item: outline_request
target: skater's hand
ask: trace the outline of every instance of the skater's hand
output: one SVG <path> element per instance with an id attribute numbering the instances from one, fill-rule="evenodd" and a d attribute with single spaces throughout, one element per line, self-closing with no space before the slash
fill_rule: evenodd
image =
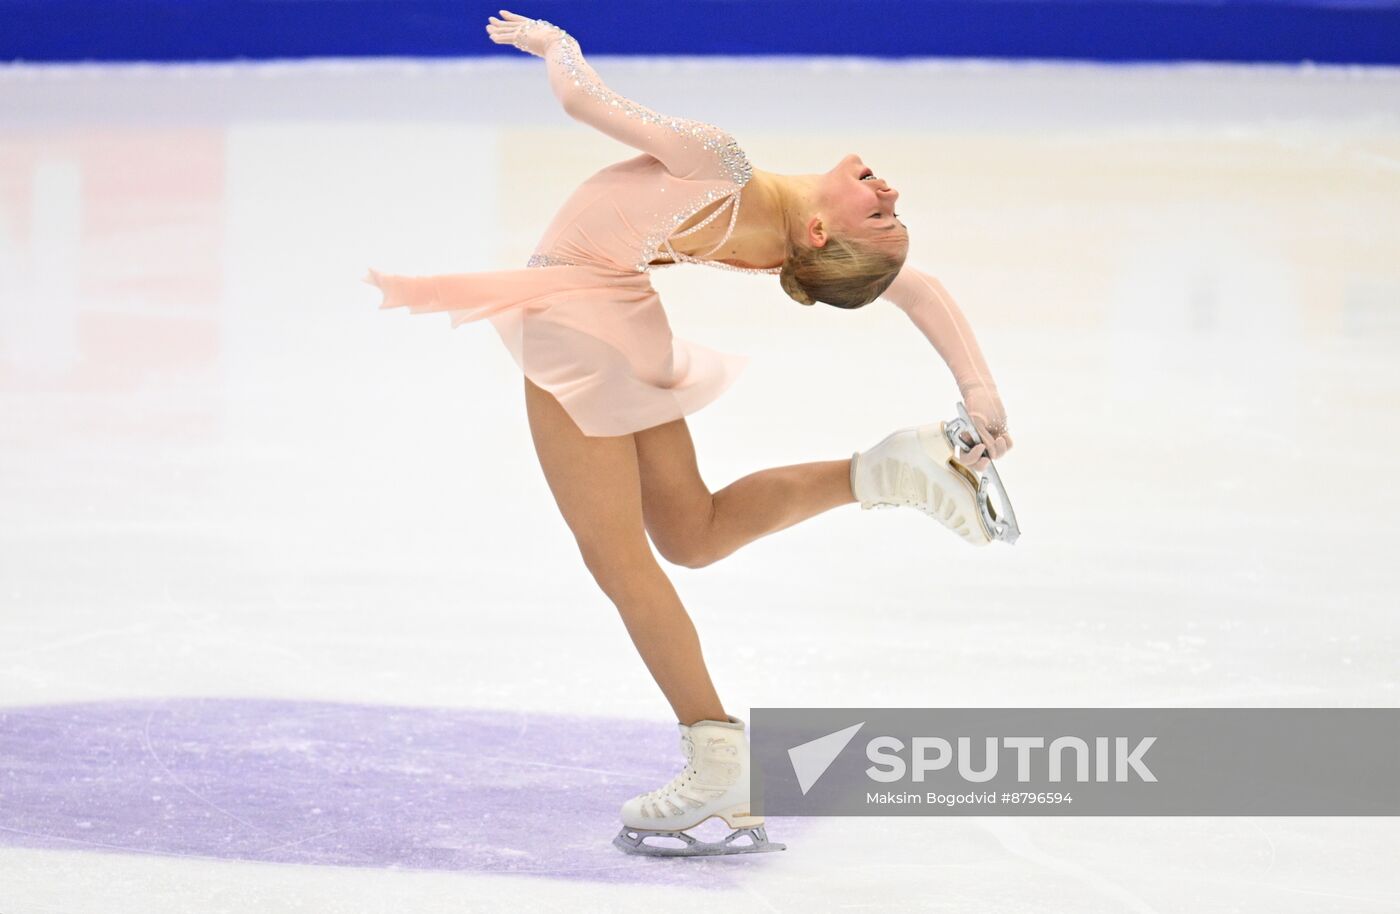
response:
<path id="1" fill-rule="evenodd" d="M 955 458 L 976 472 L 985 472 L 991 460 L 1000 459 L 1013 445 L 1012 439 L 1007 429 L 1006 413 L 994 388 L 980 387 L 975 389 L 962 391 L 964 405 L 981 442 L 965 453 L 959 451 Z M 967 446 L 971 446 L 971 436 L 964 431 L 959 438 Z"/>
<path id="2" fill-rule="evenodd" d="M 543 20 L 537 20 L 515 14 L 506 10 L 499 10 L 501 18 L 489 17 L 489 23 L 486 27 L 489 36 L 494 43 L 511 45 L 536 56 L 544 57 L 550 45 L 564 34 L 563 30 Z"/>

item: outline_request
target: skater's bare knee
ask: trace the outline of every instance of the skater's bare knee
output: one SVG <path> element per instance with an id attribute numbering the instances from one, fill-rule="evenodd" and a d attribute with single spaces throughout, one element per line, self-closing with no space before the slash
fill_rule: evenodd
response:
<path id="1" fill-rule="evenodd" d="M 702 544 L 688 546 L 678 549 L 674 546 L 667 550 L 662 552 L 663 557 L 672 564 L 692 569 L 702 568 L 714 563 L 720 557 Z"/>
<path id="2" fill-rule="evenodd" d="M 643 510 L 646 529 L 661 556 L 673 564 L 695 568 L 709 564 L 719 557 L 714 551 L 715 498 L 700 475 L 694 447 L 686 421 L 680 419 L 637 432 L 635 438 L 643 500 Z"/>
<path id="3" fill-rule="evenodd" d="M 712 542 L 701 540 L 694 540 L 678 546 L 674 544 L 664 550 L 658 548 L 664 558 L 672 564 L 692 569 L 700 569 L 716 562 L 725 555 L 715 549 Z"/>
<path id="4" fill-rule="evenodd" d="M 628 599 L 649 584 L 651 576 L 660 569 L 644 539 L 638 543 L 623 543 L 581 536 L 577 540 L 580 553 L 586 567 L 604 593 L 615 602 Z"/>
<path id="5" fill-rule="evenodd" d="M 717 547 L 717 539 L 714 533 L 715 503 L 712 495 L 693 504 L 688 518 L 681 519 L 676 511 L 668 523 L 651 522 L 648 526 L 648 531 L 658 552 L 670 563 L 689 568 L 701 568 L 713 563 L 724 555 Z"/>

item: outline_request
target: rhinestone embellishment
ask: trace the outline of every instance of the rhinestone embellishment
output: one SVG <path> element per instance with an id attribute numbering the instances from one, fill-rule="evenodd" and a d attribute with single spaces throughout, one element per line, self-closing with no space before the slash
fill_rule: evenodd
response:
<path id="1" fill-rule="evenodd" d="M 676 263 L 651 265 L 676 229 L 696 213 L 725 196 L 732 197 L 729 229 L 724 236 L 707 254 L 719 249 L 729 239 L 737 220 L 741 192 L 752 176 L 752 167 L 746 154 L 730 134 L 714 125 L 694 120 L 664 115 L 637 103 L 611 90 L 589 70 L 581 66 L 581 51 L 577 40 L 560 28 L 559 36 L 553 47 L 559 63 L 577 87 L 622 115 L 665 128 L 698 142 L 717 159 L 724 181 L 734 186 L 727 188 L 713 188 L 692 199 L 679 211 L 658 214 L 660 228 L 645 236 L 639 258 L 634 267 L 637 272 L 646 272 L 654 266 L 672 266 Z M 749 268 L 700 259 L 670 250 L 666 253 L 676 262 L 690 262 L 738 272 L 776 274 L 781 268 Z M 547 252 L 540 252 L 531 257 L 527 266 L 550 266 L 571 263 Z M 682 234 L 688 234 L 705 226 L 726 208 L 720 205 L 705 221 Z"/>

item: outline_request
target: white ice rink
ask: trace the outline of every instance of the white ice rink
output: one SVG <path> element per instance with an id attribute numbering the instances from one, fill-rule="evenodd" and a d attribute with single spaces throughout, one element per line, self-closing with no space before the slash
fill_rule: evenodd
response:
<path id="1" fill-rule="evenodd" d="M 673 714 L 581 560 L 534 459 L 518 370 L 490 327 L 380 309 L 364 270 L 422 274 L 522 267 L 559 202 L 590 172 L 634 153 L 561 113 L 536 59 L 386 61 L 184 66 L 0 67 L 0 913 L 53 914 L 652 911 L 1380 914 L 1400 910 L 1400 823 L 1393 818 L 1007 817 L 769 819 L 786 853 L 715 860 L 637 860 L 609 847 L 621 801 L 665 782 L 680 765 Z M 966 311 L 1000 387 L 1016 446 L 999 465 L 1024 533 L 1017 545 L 970 550 L 919 513 L 841 508 L 755 542 L 710 568 L 666 567 L 697 625 L 714 680 L 730 714 L 756 707 L 1393 706 L 1400 702 L 1396 564 L 1400 419 L 1400 70 L 1339 68 L 741 60 L 594 60 L 613 88 L 651 107 L 724 125 L 763 170 L 820 172 L 854 151 L 899 189 L 914 264 L 938 276 Z M 800 308 L 767 278 L 687 266 L 654 274 L 677 334 L 752 359 L 729 393 L 690 419 L 703 475 L 712 489 L 764 467 L 845 457 L 901 426 L 953 417 L 957 391 L 936 352 L 896 308 Z"/>

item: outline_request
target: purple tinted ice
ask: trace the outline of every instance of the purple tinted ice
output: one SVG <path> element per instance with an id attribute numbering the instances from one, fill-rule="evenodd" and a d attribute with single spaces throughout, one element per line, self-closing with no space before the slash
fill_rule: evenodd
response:
<path id="1" fill-rule="evenodd" d="M 34 847 L 100 850 L 285 863 L 466 871 L 574 879 L 726 887 L 761 855 L 674 861 L 627 857 L 611 846 L 623 800 L 666 783 L 683 765 L 674 724 L 529 713 L 240 699 L 175 699 L 90 703 L 0 710 L 0 843 Z M 770 836 L 778 842 L 792 837 L 799 819 L 769 819 Z"/>

